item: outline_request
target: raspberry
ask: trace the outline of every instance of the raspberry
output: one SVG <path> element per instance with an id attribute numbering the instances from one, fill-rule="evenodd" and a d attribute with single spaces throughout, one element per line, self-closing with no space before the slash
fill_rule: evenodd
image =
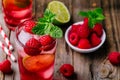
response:
<path id="1" fill-rule="evenodd" d="M 24 50 L 27 54 L 33 56 L 39 54 L 40 52 L 39 47 L 40 49 L 41 45 L 38 40 L 37 40 L 33 38 L 32 38 L 28 40 L 25 45 Z"/>
<path id="2" fill-rule="evenodd" d="M 7 74 L 12 72 L 11 66 L 11 62 L 8 60 L 6 60 L 1 63 L 0 64 L 0 69 L 2 72 Z"/>
<path id="3" fill-rule="evenodd" d="M 103 29 L 101 24 L 97 23 L 97 25 L 96 23 L 93 29 L 94 32 L 100 37 L 101 37 L 103 33 Z"/>
<path id="4" fill-rule="evenodd" d="M 55 47 L 56 41 L 54 41 L 50 44 L 42 47 L 43 50 L 46 51 L 53 49 L 54 45 Z"/>
<path id="5" fill-rule="evenodd" d="M 80 28 L 79 26 L 78 32 L 78 36 L 79 34 L 80 38 L 87 38 L 89 35 L 89 31 L 88 27 L 82 26 Z"/>
<path id="6" fill-rule="evenodd" d="M 93 47 L 94 47 L 100 44 L 101 43 L 101 39 L 94 33 L 93 33 L 90 38 L 91 43 Z"/>
<path id="7" fill-rule="evenodd" d="M 79 38 L 87 38 L 89 35 L 90 31 L 89 30 L 88 23 L 88 19 L 86 17 L 84 20 L 84 23 L 79 27 L 77 33 L 78 31 L 78 35 L 81 37 Z"/>
<path id="8" fill-rule="evenodd" d="M 113 64 L 116 65 L 120 64 L 120 53 L 118 52 L 111 52 L 108 56 L 109 61 Z"/>
<path id="9" fill-rule="evenodd" d="M 31 56 L 34 56 L 40 54 L 41 50 L 37 49 L 38 48 L 33 48 L 25 46 L 24 49 L 25 53 Z"/>
<path id="10" fill-rule="evenodd" d="M 70 64 L 64 64 L 60 67 L 59 71 L 64 75 L 62 76 L 68 77 L 72 76 L 73 72 L 74 74 L 74 69 L 72 65 Z"/>
<path id="11" fill-rule="evenodd" d="M 34 38 L 32 38 L 28 40 L 25 45 L 28 47 L 35 48 L 39 48 L 41 45 L 39 41 Z"/>
<path id="12" fill-rule="evenodd" d="M 80 24 L 76 25 L 73 24 L 71 28 L 71 32 L 77 32 L 78 29 L 81 25 Z"/>
<path id="13" fill-rule="evenodd" d="M 26 32 L 33 33 L 32 30 L 33 26 L 34 28 L 36 24 L 34 21 L 30 20 L 25 22 L 24 23 L 25 28 L 24 26 L 24 28 Z"/>
<path id="14" fill-rule="evenodd" d="M 70 33 L 69 36 L 69 40 L 72 45 L 77 45 L 78 41 L 79 41 L 79 37 L 78 37 L 77 33 L 73 32 L 74 33 Z"/>
<path id="15" fill-rule="evenodd" d="M 80 39 L 80 41 L 78 43 L 78 48 L 84 49 L 88 49 L 91 48 L 91 45 L 88 39 L 82 38 L 84 39 Z"/>
<path id="16" fill-rule="evenodd" d="M 84 18 L 84 21 L 83 25 L 88 27 L 88 18 Z"/>
<path id="17" fill-rule="evenodd" d="M 42 46 L 45 46 L 50 44 L 55 40 L 49 35 L 45 35 L 39 38 L 39 42 L 40 42 Z"/>

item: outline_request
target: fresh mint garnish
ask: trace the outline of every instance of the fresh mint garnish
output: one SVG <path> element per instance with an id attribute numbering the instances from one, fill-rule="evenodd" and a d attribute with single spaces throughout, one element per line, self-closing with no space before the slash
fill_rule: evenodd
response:
<path id="1" fill-rule="evenodd" d="M 43 18 L 41 18 L 37 21 L 41 22 L 46 23 L 44 22 L 48 23 L 52 23 L 55 18 L 56 15 L 52 13 L 49 9 L 46 9 L 44 13 L 44 14 Z"/>
<path id="2" fill-rule="evenodd" d="M 47 35 L 48 34 L 54 38 L 61 38 L 63 34 L 62 30 L 57 26 L 53 25 L 53 21 L 55 18 L 55 14 L 54 14 L 48 9 L 46 9 L 44 13 L 44 14 L 43 18 L 38 19 L 37 25 L 32 29 L 32 31 L 34 34 L 41 35 Z"/>
<path id="3" fill-rule="evenodd" d="M 101 8 L 96 8 L 96 9 L 84 12 L 85 11 L 80 11 L 79 14 L 80 15 L 88 18 L 89 20 L 89 27 L 92 28 L 93 28 L 96 23 L 99 23 L 106 18 L 105 17 L 103 14 L 103 12 Z"/>
<path id="4" fill-rule="evenodd" d="M 53 27 L 51 27 L 50 35 L 51 35 L 56 38 L 62 37 L 63 33 L 61 29 L 59 27 L 55 26 Z M 61 35 L 61 33 L 62 33 L 62 34 Z"/>

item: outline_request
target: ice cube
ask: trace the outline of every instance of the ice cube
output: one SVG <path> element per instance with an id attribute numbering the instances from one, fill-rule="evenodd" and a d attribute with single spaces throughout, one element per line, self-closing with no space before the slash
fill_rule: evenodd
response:
<path id="1" fill-rule="evenodd" d="M 32 35 L 31 34 L 26 32 L 23 30 L 22 29 L 18 36 L 19 41 L 20 41 L 24 46 L 26 42 L 31 38 L 32 38 Z"/>
<path id="2" fill-rule="evenodd" d="M 40 72 L 37 74 L 40 75 L 43 79 L 48 80 L 49 79 L 50 80 L 51 77 L 52 79 L 53 73 L 54 69 L 53 71 L 54 67 L 54 64 L 52 64 L 51 67 L 49 67 L 46 71 Z"/>
<path id="3" fill-rule="evenodd" d="M 16 46 L 18 54 L 22 57 L 24 57 L 28 55 L 25 53 L 23 48 L 17 40 L 15 39 Z"/>

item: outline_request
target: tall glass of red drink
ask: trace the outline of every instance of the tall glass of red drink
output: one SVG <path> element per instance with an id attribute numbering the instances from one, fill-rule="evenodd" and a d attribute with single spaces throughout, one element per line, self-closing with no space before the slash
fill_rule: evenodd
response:
<path id="1" fill-rule="evenodd" d="M 20 24 L 19 25 L 16 30 L 16 38 L 15 40 L 16 44 L 16 48 L 18 55 L 18 61 L 20 73 L 20 80 L 53 80 L 54 64 L 55 57 L 56 45 L 56 39 L 53 38 L 49 35 L 36 35 L 30 32 L 26 27 L 27 27 L 29 23 L 30 24 L 29 27 L 34 25 L 34 22 L 30 20 L 26 21 Z"/>

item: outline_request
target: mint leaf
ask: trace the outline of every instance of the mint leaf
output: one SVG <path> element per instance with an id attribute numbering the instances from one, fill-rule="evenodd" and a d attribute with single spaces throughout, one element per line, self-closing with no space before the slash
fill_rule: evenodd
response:
<path id="1" fill-rule="evenodd" d="M 61 38 L 63 34 L 62 30 L 58 27 L 54 25 L 52 24 L 54 23 L 52 23 L 55 18 L 55 14 L 53 14 L 50 10 L 46 9 L 44 13 L 44 14 L 43 18 L 39 18 L 38 21 L 36 25 L 32 30 L 33 33 L 39 35 L 50 35 L 55 38 Z"/>
<path id="2" fill-rule="evenodd" d="M 104 17 L 103 12 L 101 8 L 95 8 L 97 9 L 86 11 L 87 12 L 80 11 L 79 14 L 80 15 L 88 18 L 89 20 L 89 27 L 92 28 L 93 28 L 95 24 L 100 22 L 105 19 L 105 15 Z"/>
<path id="3" fill-rule="evenodd" d="M 50 13 L 50 10 L 46 9 L 44 15 L 44 17 L 43 18 L 39 18 L 38 21 L 41 22 L 45 23 L 45 22 L 49 23 L 53 22 L 53 21 L 55 18 L 55 13 L 54 15 L 51 11 Z"/>
<path id="4" fill-rule="evenodd" d="M 102 15 L 100 15 L 95 19 L 100 20 L 101 20 L 101 21 L 105 19 L 106 18 Z"/>
<path id="5" fill-rule="evenodd" d="M 52 24 L 51 23 L 47 23 L 46 30 L 44 30 L 44 34 L 49 34 L 52 26 L 51 27 Z"/>
<path id="6" fill-rule="evenodd" d="M 55 38 L 61 38 L 63 34 L 62 30 L 58 27 L 56 26 L 52 26 L 51 28 L 50 35 Z"/>
<path id="7" fill-rule="evenodd" d="M 100 14 L 104 13 L 103 12 L 101 8 L 96 8 L 94 11 Z"/>
<path id="8" fill-rule="evenodd" d="M 80 15 L 87 17 L 88 15 L 88 13 L 86 12 L 80 11 L 79 14 Z"/>
<path id="9" fill-rule="evenodd" d="M 38 23 L 43 23 L 48 22 L 46 18 L 39 18 L 38 21 Z"/>
<path id="10" fill-rule="evenodd" d="M 48 21 L 46 22 L 53 22 L 53 21 L 55 18 L 55 14 L 54 14 L 48 9 L 46 9 L 44 14 L 44 18 Z"/>
<path id="11" fill-rule="evenodd" d="M 33 26 L 32 32 L 35 34 L 40 35 L 44 35 L 45 34 L 44 30 L 45 31 L 47 27 L 47 24 L 37 24 L 34 28 Z"/>

